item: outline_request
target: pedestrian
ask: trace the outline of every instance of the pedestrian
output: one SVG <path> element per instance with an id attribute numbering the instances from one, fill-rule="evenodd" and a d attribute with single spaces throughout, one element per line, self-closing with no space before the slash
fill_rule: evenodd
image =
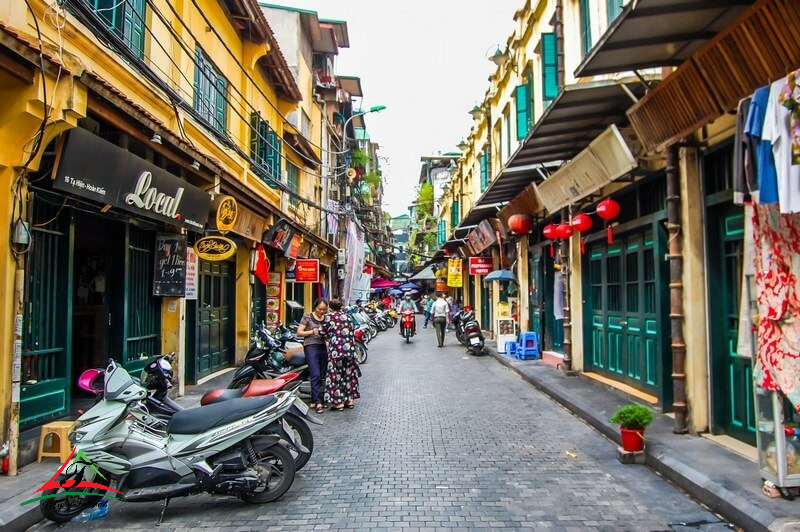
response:
<path id="1" fill-rule="evenodd" d="M 326 384 L 326 396 L 333 405 L 331 409 L 335 411 L 340 411 L 346 408 L 354 408 L 354 400 L 360 398 L 358 379 L 360 375 L 360 370 L 355 358 L 356 351 L 354 337 L 355 325 L 352 318 L 346 312 L 342 312 L 342 302 L 333 299 L 330 303 L 331 312 L 326 318 L 323 327 L 327 343 L 328 365 Z"/>
<path id="2" fill-rule="evenodd" d="M 432 308 L 435 301 L 435 297 L 428 297 L 426 302 L 425 309 L 425 317 L 424 324 L 423 328 L 427 328 L 429 322 L 432 318 Z"/>
<path id="3" fill-rule="evenodd" d="M 445 334 L 445 328 L 448 322 L 448 313 L 449 307 L 445 298 L 444 292 L 440 292 L 439 296 L 432 306 L 433 322 L 434 327 L 436 330 L 438 345 L 440 349 L 443 345 Z"/>
<path id="4" fill-rule="evenodd" d="M 315 301 L 313 311 L 304 315 L 301 319 L 298 326 L 297 335 L 304 339 L 303 346 L 308 366 L 311 389 L 311 399 L 310 408 L 315 409 L 317 413 L 321 413 L 325 410 L 323 404 L 325 379 L 327 372 L 328 358 L 325 340 L 322 335 L 324 321 L 328 308 L 328 301 L 323 298 L 319 298 Z"/>

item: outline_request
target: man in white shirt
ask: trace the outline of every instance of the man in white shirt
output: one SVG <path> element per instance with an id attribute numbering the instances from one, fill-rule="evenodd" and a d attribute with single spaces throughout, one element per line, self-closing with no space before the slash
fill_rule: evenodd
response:
<path id="1" fill-rule="evenodd" d="M 445 328 L 448 321 L 449 307 L 445 299 L 445 295 L 442 291 L 434 303 L 432 309 L 433 324 L 436 331 L 439 348 L 443 347 L 443 345 L 445 334 Z"/>

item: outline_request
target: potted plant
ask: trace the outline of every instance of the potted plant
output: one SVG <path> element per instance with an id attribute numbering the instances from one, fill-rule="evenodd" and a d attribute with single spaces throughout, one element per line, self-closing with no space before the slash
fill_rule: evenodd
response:
<path id="1" fill-rule="evenodd" d="M 644 447 L 644 433 L 645 427 L 651 423 L 655 417 L 655 412 L 650 408 L 641 404 L 631 403 L 618 408 L 616 412 L 609 418 L 609 422 L 620 425 L 621 439 L 622 446 L 625 451 L 632 452 L 642 451 Z"/>

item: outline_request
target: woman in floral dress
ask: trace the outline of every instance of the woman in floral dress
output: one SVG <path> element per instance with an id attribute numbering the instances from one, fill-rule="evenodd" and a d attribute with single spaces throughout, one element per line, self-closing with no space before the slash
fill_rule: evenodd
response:
<path id="1" fill-rule="evenodd" d="M 342 312 L 342 305 L 340 301 L 334 300 L 330 302 L 331 312 L 327 316 L 323 327 L 325 331 L 328 351 L 328 372 L 326 382 L 326 399 L 333 404 L 332 411 L 338 411 L 354 407 L 354 400 L 360 397 L 358 378 L 360 374 L 360 370 L 355 360 L 355 345 L 354 336 L 355 326 L 352 319 L 346 312 Z"/>

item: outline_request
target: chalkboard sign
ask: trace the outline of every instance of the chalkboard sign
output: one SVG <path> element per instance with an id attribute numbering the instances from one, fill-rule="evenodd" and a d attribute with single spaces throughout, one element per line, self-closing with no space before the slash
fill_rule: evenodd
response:
<path id="1" fill-rule="evenodd" d="M 153 285 L 153 295 L 158 296 L 184 297 L 185 293 L 187 236 L 183 235 L 170 233 L 158 233 L 156 241 L 155 266 Z"/>

